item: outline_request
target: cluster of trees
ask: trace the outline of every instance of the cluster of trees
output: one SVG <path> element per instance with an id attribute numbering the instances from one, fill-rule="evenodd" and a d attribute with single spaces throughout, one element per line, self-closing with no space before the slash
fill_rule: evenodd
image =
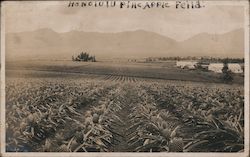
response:
<path id="1" fill-rule="evenodd" d="M 174 61 L 189 60 L 200 60 L 201 58 L 202 57 L 197 57 L 191 56 L 183 57 L 177 56 L 175 57 L 150 57 L 146 58 L 146 62 L 162 61 Z"/>
<path id="2" fill-rule="evenodd" d="M 178 57 L 162 57 L 156 58 L 160 61 L 165 61 L 172 60 L 176 61 L 185 60 L 196 60 L 200 58 L 188 56 L 186 57 L 182 57 L 176 56 Z"/>
<path id="3" fill-rule="evenodd" d="M 76 56 L 77 57 L 72 56 L 72 61 L 82 61 L 86 62 L 91 61 L 92 62 L 96 62 L 95 56 L 91 56 L 87 53 L 85 52 L 81 52 L 80 54 Z"/>
<path id="4" fill-rule="evenodd" d="M 150 57 L 146 58 L 146 62 L 163 61 L 173 61 L 190 60 L 198 60 L 202 62 L 206 62 L 221 63 L 225 61 L 226 60 L 231 63 L 244 63 L 244 58 L 227 58 L 211 57 L 196 57 L 192 56 L 182 57 L 176 56 L 178 57 Z"/>
<path id="5" fill-rule="evenodd" d="M 201 57 L 201 59 L 200 60 L 204 62 L 211 62 L 226 63 L 244 63 L 244 58 L 221 58 L 207 57 Z"/>

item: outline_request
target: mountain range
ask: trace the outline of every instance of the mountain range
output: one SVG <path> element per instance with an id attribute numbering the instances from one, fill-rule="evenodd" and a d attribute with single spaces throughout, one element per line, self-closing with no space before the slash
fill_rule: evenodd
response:
<path id="1" fill-rule="evenodd" d="M 96 56 L 97 60 L 100 58 L 131 58 L 158 57 L 181 56 L 202 56 L 225 57 L 244 57 L 244 29 L 239 29 L 222 34 L 212 34 L 204 33 L 198 34 L 186 40 L 179 42 L 166 36 L 161 35 L 156 33 L 143 30 L 129 31 L 114 33 L 88 32 L 78 31 L 72 31 L 64 33 L 59 33 L 46 28 L 28 32 L 8 33 L 6 35 L 6 60 L 31 59 L 71 59 L 71 56 L 84 51 Z"/>

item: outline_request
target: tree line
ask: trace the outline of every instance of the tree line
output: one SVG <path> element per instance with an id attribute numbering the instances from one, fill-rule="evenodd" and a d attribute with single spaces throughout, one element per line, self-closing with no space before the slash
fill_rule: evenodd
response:
<path id="1" fill-rule="evenodd" d="M 201 62 L 207 62 L 222 63 L 226 60 L 228 61 L 226 62 L 235 63 L 244 63 L 244 58 L 227 58 L 211 57 L 198 57 L 192 56 L 182 57 L 179 56 L 175 57 L 150 57 L 146 58 L 146 62 L 163 61 L 174 61 L 191 60 L 199 60 Z"/>

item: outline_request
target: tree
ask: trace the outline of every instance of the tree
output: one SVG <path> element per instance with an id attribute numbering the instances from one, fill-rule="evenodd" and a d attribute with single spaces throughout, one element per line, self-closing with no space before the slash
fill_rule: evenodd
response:
<path id="1" fill-rule="evenodd" d="M 228 59 L 225 59 L 223 62 L 224 65 L 222 69 L 223 77 L 222 75 L 223 82 L 227 83 L 231 83 L 233 80 L 232 72 L 229 70 L 228 65 Z"/>
<path id="2" fill-rule="evenodd" d="M 72 61 L 81 61 L 88 62 L 89 61 L 96 62 L 95 56 L 91 56 L 87 53 L 86 52 L 82 52 L 78 55 L 76 55 L 78 56 L 74 58 L 74 56 L 72 56 Z"/>

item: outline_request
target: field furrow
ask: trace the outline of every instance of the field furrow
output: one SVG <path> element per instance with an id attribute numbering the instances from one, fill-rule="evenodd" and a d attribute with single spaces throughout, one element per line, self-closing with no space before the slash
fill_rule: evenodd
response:
<path id="1" fill-rule="evenodd" d="M 6 94 L 6 150 L 9 152 L 22 152 L 26 151 L 51 152 L 184 152 L 236 152 L 244 150 L 244 91 L 242 87 L 224 85 L 208 86 L 201 84 L 165 81 L 157 81 L 146 79 L 116 75 L 108 75 L 100 78 L 68 79 L 69 80 L 50 78 L 45 78 L 41 79 L 37 78 L 24 79 L 11 78 L 7 79 Z"/>

